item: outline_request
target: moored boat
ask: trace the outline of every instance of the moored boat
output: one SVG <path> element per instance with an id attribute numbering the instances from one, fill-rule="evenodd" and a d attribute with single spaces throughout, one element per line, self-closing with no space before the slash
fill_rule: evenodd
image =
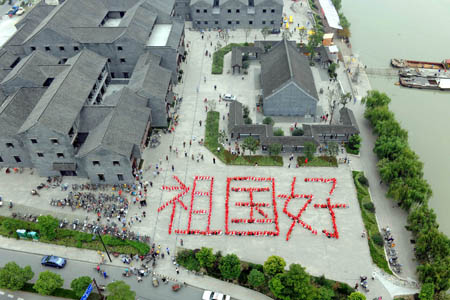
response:
<path id="1" fill-rule="evenodd" d="M 450 69 L 450 59 L 447 59 L 441 62 L 433 62 L 417 61 L 413 60 L 397 59 L 391 59 L 391 64 L 393 67 L 400 68 L 407 68 L 405 67 L 414 68 L 434 69 L 438 70 L 439 69 L 446 70 Z"/>
<path id="2" fill-rule="evenodd" d="M 436 78 L 414 77 L 400 77 L 399 81 L 401 85 L 406 87 L 424 89 L 428 89 L 443 90 L 450 91 L 450 79 L 444 78 Z"/>

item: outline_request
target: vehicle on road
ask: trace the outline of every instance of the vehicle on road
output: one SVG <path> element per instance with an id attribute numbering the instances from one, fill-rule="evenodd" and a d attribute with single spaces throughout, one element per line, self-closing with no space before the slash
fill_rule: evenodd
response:
<path id="1" fill-rule="evenodd" d="M 48 256 L 44 256 L 41 261 L 41 263 L 43 266 L 47 266 L 57 268 L 62 268 L 66 265 L 67 261 L 66 259 L 57 256 L 49 255 Z"/>
<path id="2" fill-rule="evenodd" d="M 225 295 L 221 293 L 210 291 L 204 291 L 202 298 L 202 300 L 230 300 L 231 297 L 229 295 Z"/>
<path id="3" fill-rule="evenodd" d="M 25 11 L 23 7 L 19 7 L 19 8 L 16 13 L 16 15 L 21 15 L 25 13 Z"/>
<path id="4" fill-rule="evenodd" d="M 281 32 L 280 28 L 273 28 L 271 32 L 273 34 L 279 34 Z"/>
<path id="5" fill-rule="evenodd" d="M 9 16 L 15 15 L 18 11 L 20 7 L 15 5 L 5 14 L 7 15 L 11 15 Z"/>
<path id="6" fill-rule="evenodd" d="M 235 101 L 237 100 L 235 96 L 231 94 L 227 94 L 223 95 L 223 100 L 228 101 Z"/>

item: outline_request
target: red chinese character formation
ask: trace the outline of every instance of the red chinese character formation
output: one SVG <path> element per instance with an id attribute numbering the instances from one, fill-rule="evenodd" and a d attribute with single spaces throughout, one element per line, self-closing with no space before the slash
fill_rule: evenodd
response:
<path id="1" fill-rule="evenodd" d="M 227 184 L 225 208 L 225 233 L 229 235 L 248 236 L 246 235 L 257 236 L 279 236 L 278 216 L 276 207 L 275 190 L 275 183 L 274 178 L 248 177 L 233 177 L 231 178 L 227 178 Z M 249 218 L 232 218 L 230 223 L 265 224 L 275 224 L 275 230 L 249 230 L 245 231 L 239 230 L 230 230 L 229 225 L 230 220 L 229 216 L 230 198 L 230 192 L 246 192 L 249 196 L 249 202 L 236 202 L 233 204 L 237 207 L 249 208 Z M 233 182 L 242 182 L 240 181 L 253 182 L 265 182 L 271 185 L 270 186 L 261 188 L 257 187 L 233 187 L 231 186 Z M 254 197 L 254 193 L 260 193 L 263 192 L 271 192 L 272 203 L 255 202 Z M 273 219 L 269 218 L 269 214 L 262 208 L 269 208 L 272 206 L 273 212 Z M 254 215 L 257 214 L 259 218 Z"/>
<path id="2" fill-rule="evenodd" d="M 261 177 L 228 177 L 227 182 L 225 205 L 225 232 L 227 235 L 250 236 L 278 236 L 279 232 L 278 215 L 276 206 L 275 185 L 275 179 L 270 177 L 265 178 Z M 212 211 L 212 202 L 214 181 L 214 177 L 208 176 L 195 176 L 192 189 L 187 228 L 183 230 L 176 229 L 174 233 L 181 234 L 188 234 L 213 235 L 222 234 L 221 230 L 211 230 L 210 226 Z M 314 199 L 312 194 L 296 194 L 295 190 L 296 176 L 292 181 L 290 194 L 281 194 L 277 197 L 285 199 L 283 211 L 292 221 L 286 236 L 286 241 L 288 241 L 294 228 L 297 223 L 317 236 L 318 231 L 301 219 L 302 215 Z M 177 195 L 159 207 L 158 213 L 171 204 L 172 204 L 172 211 L 169 226 L 169 234 L 171 234 L 177 203 L 185 210 L 189 209 L 180 199 L 190 191 L 190 188 L 185 185 L 176 175 L 172 177 L 178 182 L 178 186 L 162 186 L 163 191 L 180 191 Z M 339 238 L 339 233 L 337 229 L 334 208 L 348 208 L 347 204 L 331 204 L 331 199 L 327 198 L 325 203 L 320 204 L 316 203 L 312 205 L 316 209 L 325 208 L 329 211 L 332 221 L 333 232 L 330 232 L 323 228 L 322 233 L 329 238 Z M 231 193 L 247 193 L 249 198 L 248 202 L 234 202 L 234 207 L 242 209 L 249 209 L 249 218 L 230 218 L 229 213 Z M 230 229 L 230 223 L 238 225 L 241 224 L 273 224 L 274 230 L 234 230 Z M 191 224 L 193 215 L 207 215 L 207 222 L 205 230 L 193 229 Z M 336 188 L 336 178 L 305 178 L 304 182 L 333 183 L 329 192 L 330 197 Z M 288 209 L 289 202 L 294 199 L 305 199 L 305 202 L 297 214 L 291 213 Z M 255 195 L 261 193 L 270 193 L 271 203 L 255 201 Z M 208 200 L 208 209 L 195 209 L 194 204 L 195 200 L 200 201 L 206 197 Z M 268 186 L 264 187 L 240 186 L 233 186 L 233 184 L 241 184 L 246 182 L 250 183 L 259 182 Z M 209 182 L 209 189 L 206 191 L 199 191 L 196 184 L 201 181 Z M 273 217 L 270 216 L 273 210 Z"/>

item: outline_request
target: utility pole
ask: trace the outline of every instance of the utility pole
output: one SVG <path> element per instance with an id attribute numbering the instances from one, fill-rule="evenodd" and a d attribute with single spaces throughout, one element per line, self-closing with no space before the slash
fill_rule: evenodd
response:
<path id="1" fill-rule="evenodd" d="M 106 247 L 106 245 L 105 245 L 99 232 L 97 232 L 97 234 L 104 248 L 106 253 L 107 253 L 108 259 L 109 257 L 110 262 L 112 262 L 110 255 Z"/>
<path id="2" fill-rule="evenodd" d="M 101 290 L 97 284 L 95 279 L 93 279 L 93 282 L 96 288 L 98 293 L 100 296 L 102 300 L 106 298 L 105 297 L 102 293 Z"/>

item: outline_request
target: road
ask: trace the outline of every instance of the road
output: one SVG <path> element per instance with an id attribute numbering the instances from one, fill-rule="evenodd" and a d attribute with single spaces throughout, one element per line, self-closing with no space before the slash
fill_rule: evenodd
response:
<path id="1" fill-rule="evenodd" d="M 160 283 L 159 287 L 155 288 L 151 285 L 151 277 L 146 278 L 140 283 L 137 282 L 136 277 L 125 278 L 121 275 L 124 269 L 119 267 L 111 266 L 103 266 L 109 276 L 106 280 L 100 277 L 95 270 L 95 264 L 85 262 L 78 260 L 69 260 L 65 268 L 61 269 L 57 269 L 41 266 L 40 261 L 42 256 L 36 254 L 13 251 L 5 249 L 0 249 L 0 265 L 2 266 L 11 261 L 15 261 L 19 265 L 23 267 L 27 265 L 31 266 L 35 275 L 32 281 L 36 280 L 39 273 L 48 270 L 60 274 L 64 280 L 64 288 L 70 288 L 70 284 L 73 279 L 82 276 L 87 276 L 94 277 L 98 284 L 107 284 L 115 280 L 122 280 L 131 286 L 131 289 L 136 292 L 137 299 L 144 300 L 196 300 L 201 299 L 202 294 L 202 290 L 188 286 L 182 288 L 177 294 L 171 290 L 171 283 L 167 284 Z M 2 296 L 0 292 L 0 300 L 5 299 L 12 299 L 7 296 L 8 292 Z"/>

